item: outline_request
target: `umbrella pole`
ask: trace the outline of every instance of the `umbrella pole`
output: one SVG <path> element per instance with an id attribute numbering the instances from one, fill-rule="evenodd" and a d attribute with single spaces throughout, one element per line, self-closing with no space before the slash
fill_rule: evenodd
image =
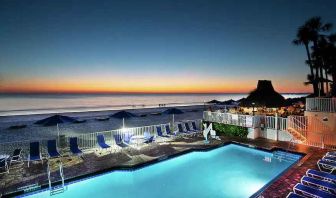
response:
<path id="1" fill-rule="evenodd" d="M 125 127 L 125 121 L 123 117 L 123 130 Z"/>
<path id="2" fill-rule="evenodd" d="M 175 124 L 174 117 L 174 113 L 173 115 L 173 122 L 172 123 L 173 127 L 172 125 L 173 131 L 175 131 L 175 127 L 174 129 L 175 125 L 174 122 Z"/>
<path id="3" fill-rule="evenodd" d="M 58 122 L 56 126 L 57 126 L 57 137 L 59 143 L 59 129 Z"/>

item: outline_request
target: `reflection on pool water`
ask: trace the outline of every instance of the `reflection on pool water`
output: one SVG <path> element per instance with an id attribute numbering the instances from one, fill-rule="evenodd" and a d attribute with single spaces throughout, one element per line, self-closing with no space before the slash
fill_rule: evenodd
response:
<path id="1" fill-rule="evenodd" d="M 248 197 L 254 194 L 269 182 L 294 163 L 292 162 L 280 161 L 272 158 L 271 162 L 267 162 L 264 157 L 272 157 L 271 153 L 263 151 L 232 144 L 223 147 L 206 152 L 193 152 L 134 171 L 116 171 L 88 179 L 68 185 L 67 190 L 63 193 L 51 196 L 54 198 L 61 197 L 108 197 L 121 198 L 158 197 L 162 198 L 183 197 L 209 197 L 213 198 L 218 197 Z M 47 197 L 50 195 L 49 191 L 43 191 L 28 196 L 37 197 Z"/>

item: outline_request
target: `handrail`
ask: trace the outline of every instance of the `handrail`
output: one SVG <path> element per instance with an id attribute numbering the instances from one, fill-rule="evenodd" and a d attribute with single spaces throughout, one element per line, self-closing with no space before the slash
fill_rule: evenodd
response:
<path id="1" fill-rule="evenodd" d="M 336 112 L 336 98 L 306 98 L 306 111 L 321 112 Z"/>

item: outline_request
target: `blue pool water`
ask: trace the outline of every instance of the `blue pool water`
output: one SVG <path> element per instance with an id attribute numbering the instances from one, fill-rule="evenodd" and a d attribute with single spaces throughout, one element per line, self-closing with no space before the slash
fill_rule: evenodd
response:
<path id="1" fill-rule="evenodd" d="M 213 198 L 220 197 L 227 197 L 234 198 L 249 197 L 255 193 L 286 169 L 291 166 L 293 162 L 280 161 L 272 158 L 271 162 L 264 161 L 264 157 L 272 157 L 271 153 L 232 144 L 206 152 L 193 152 L 134 171 L 116 171 L 88 179 L 68 185 L 67 189 L 64 193 L 52 196 L 53 198 L 64 197 L 89 197 L 124 198 L 157 197 L 161 198 L 186 197 L 209 197 Z M 43 191 L 30 195 L 33 197 L 47 197 L 50 195 L 49 191 Z"/>

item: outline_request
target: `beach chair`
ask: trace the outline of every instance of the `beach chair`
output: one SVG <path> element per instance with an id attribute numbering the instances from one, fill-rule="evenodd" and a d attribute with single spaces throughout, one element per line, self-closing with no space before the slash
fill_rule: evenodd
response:
<path id="1" fill-rule="evenodd" d="M 145 131 L 144 134 L 144 139 L 145 139 L 144 143 L 148 143 L 146 144 L 151 143 L 154 141 L 154 136 L 150 135 L 151 134 L 147 131 Z"/>
<path id="2" fill-rule="evenodd" d="M 19 149 L 15 149 L 12 156 L 10 160 L 10 165 L 13 163 L 23 163 L 22 153 L 22 149 L 20 147 Z"/>
<path id="3" fill-rule="evenodd" d="M 319 160 L 317 163 L 318 167 L 320 170 L 321 171 L 331 173 L 335 170 L 336 170 L 336 163 L 334 162 L 332 162 L 324 160 Z"/>
<path id="4" fill-rule="evenodd" d="M 307 176 L 303 176 L 301 179 L 301 183 L 305 185 L 310 186 L 324 190 L 333 194 L 336 194 L 336 184 L 330 182 L 324 181 Z"/>
<path id="5" fill-rule="evenodd" d="M 129 146 L 129 145 L 124 142 L 123 143 L 122 136 L 120 134 L 116 134 L 114 135 L 113 135 L 116 145 L 121 148 L 125 148 Z"/>
<path id="6" fill-rule="evenodd" d="M 71 153 L 78 156 L 82 156 L 83 154 L 83 152 L 79 149 L 78 144 L 78 138 L 76 137 L 70 137 L 69 139 L 70 149 Z"/>
<path id="7" fill-rule="evenodd" d="M 124 136 L 124 138 L 122 140 L 125 144 L 130 145 L 131 143 L 132 138 L 133 134 L 128 132 L 129 133 L 125 133 Z"/>
<path id="8" fill-rule="evenodd" d="M 3 169 L 2 173 L 1 171 L 0 174 L 5 173 L 9 173 L 9 171 L 8 158 L 7 157 L 5 158 L 0 158 L 0 169 Z"/>
<path id="9" fill-rule="evenodd" d="M 103 134 L 99 134 L 98 136 L 97 134 L 97 140 L 98 146 L 102 149 L 106 149 L 106 150 L 111 148 L 111 146 L 107 144 L 106 145 L 105 139 Z"/>
<path id="10" fill-rule="evenodd" d="M 194 131 L 199 131 L 197 128 L 196 124 L 193 120 L 192 125 L 192 127 Z"/>
<path id="11" fill-rule="evenodd" d="M 189 124 L 190 123 L 186 122 L 184 124 L 187 131 L 187 133 L 191 134 L 192 135 L 196 135 L 196 131 L 192 130 L 189 126 Z"/>
<path id="12" fill-rule="evenodd" d="M 317 178 L 321 180 L 331 182 L 335 184 L 336 184 L 336 175 L 331 174 L 319 171 L 313 169 L 309 169 L 306 171 L 306 175 L 310 177 Z"/>
<path id="13" fill-rule="evenodd" d="M 159 137 L 167 138 L 171 137 L 169 135 L 165 135 L 163 134 L 161 126 L 156 126 L 156 130 L 157 134 Z"/>
<path id="14" fill-rule="evenodd" d="M 48 140 L 47 143 L 47 147 L 48 157 L 50 158 L 54 158 L 61 157 L 61 156 L 57 148 L 56 140 Z"/>
<path id="15" fill-rule="evenodd" d="M 165 128 L 166 134 L 170 136 L 170 137 L 175 136 L 176 136 L 176 135 L 175 131 L 174 133 L 171 132 L 169 124 L 168 124 L 164 126 L 166 127 Z"/>
<path id="16" fill-rule="evenodd" d="M 336 157 L 336 151 L 330 151 L 332 152 L 328 152 L 327 151 L 326 156 L 332 157 Z"/>
<path id="17" fill-rule="evenodd" d="M 326 161 L 334 162 L 335 164 L 336 160 L 336 157 L 328 156 L 324 156 L 322 159 Z"/>
<path id="18" fill-rule="evenodd" d="M 295 192 L 291 192 L 285 197 L 288 198 L 305 198 L 303 196 L 293 193 Z"/>
<path id="19" fill-rule="evenodd" d="M 40 159 L 43 165 L 43 163 L 42 156 L 40 150 L 39 142 L 30 142 L 30 149 L 29 153 L 30 152 L 28 156 L 28 164 L 27 162 L 28 168 L 30 163 L 32 161 L 40 161 Z"/>
<path id="20" fill-rule="evenodd" d="M 178 133 L 189 135 L 192 133 L 185 131 L 184 130 L 182 124 L 183 123 L 178 123 L 177 125 L 178 129 Z"/>
<path id="21" fill-rule="evenodd" d="M 302 184 L 299 183 L 294 186 L 293 191 L 297 194 L 301 194 L 307 197 L 318 198 L 336 198 L 336 196 L 332 194 L 325 191 L 319 190 L 319 189 L 308 186 L 306 186 Z"/>

